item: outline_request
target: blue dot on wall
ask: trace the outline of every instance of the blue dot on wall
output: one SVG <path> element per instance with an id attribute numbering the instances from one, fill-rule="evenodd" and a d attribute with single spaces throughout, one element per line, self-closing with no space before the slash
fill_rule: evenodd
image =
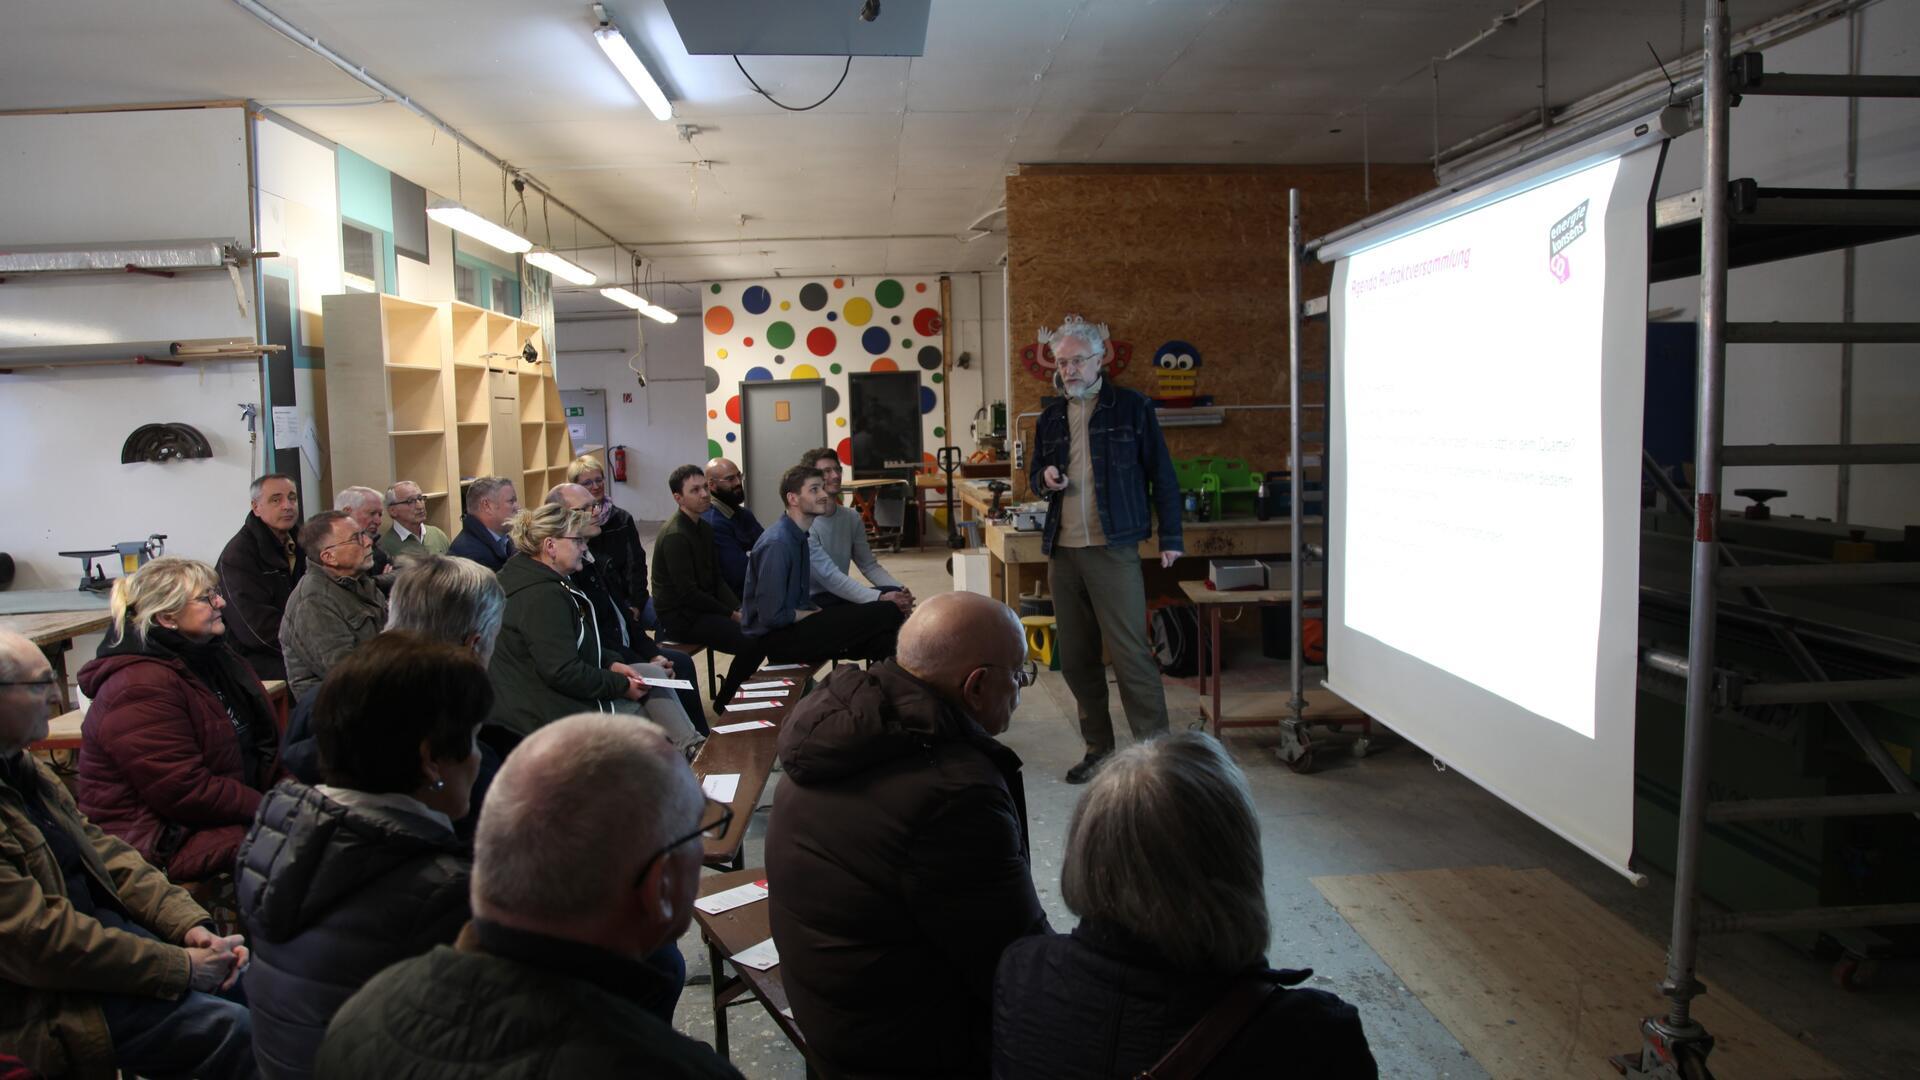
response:
<path id="1" fill-rule="evenodd" d="M 745 290 L 742 297 L 742 305 L 747 312 L 756 315 L 765 313 L 771 307 L 771 294 L 764 286 L 754 285 Z"/>
<path id="2" fill-rule="evenodd" d="M 934 411 L 938 403 L 937 396 L 934 390 L 923 385 L 920 389 L 920 402 L 922 414 L 929 414 Z"/>
<path id="3" fill-rule="evenodd" d="M 891 343 L 891 335 L 882 327 L 870 327 L 862 334 L 861 343 L 864 349 L 871 355 L 880 355 L 886 352 Z"/>
<path id="4" fill-rule="evenodd" d="M 830 312 L 827 313 L 826 317 L 828 321 L 837 321 L 838 317 L 837 312 Z"/>
<path id="5" fill-rule="evenodd" d="M 764 381 L 773 379 L 772 373 L 766 367 L 756 366 L 748 370 L 743 377 L 745 381 Z"/>
<path id="6" fill-rule="evenodd" d="M 737 435 L 733 432 L 726 432 L 726 440 L 731 443 L 737 441 Z"/>

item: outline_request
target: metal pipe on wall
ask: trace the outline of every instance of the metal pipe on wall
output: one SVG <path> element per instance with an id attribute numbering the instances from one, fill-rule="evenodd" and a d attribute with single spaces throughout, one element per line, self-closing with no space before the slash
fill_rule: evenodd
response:
<path id="1" fill-rule="evenodd" d="M 1289 533 L 1291 643 L 1288 711 L 1295 725 L 1301 723 L 1306 704 L 1302 686 L 1302 618 L 1303 612 L 1301 552 L 1302 504 L 1302 472 L 1300 386 L 1301 348 L 1301 247 L 1300 198 L 1298 189 L 1288 189 L 1288 339 L 1290 528 Z"/>

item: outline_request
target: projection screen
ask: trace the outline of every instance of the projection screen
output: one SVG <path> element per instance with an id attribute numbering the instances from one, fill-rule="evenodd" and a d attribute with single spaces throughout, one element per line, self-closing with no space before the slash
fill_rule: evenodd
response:
<path id="1" fill-rule="evenodd" d="M 1328 687 L 1420 747 L 1626 876 L 1631 853 L 1640 453 L 1651 195 L 1665 143 L 1657 123 L 1636 125 L 1431 208 L 1322 247 L 1318 257 L 1336 263 L 1332 292 L 1328 481 Z"/>

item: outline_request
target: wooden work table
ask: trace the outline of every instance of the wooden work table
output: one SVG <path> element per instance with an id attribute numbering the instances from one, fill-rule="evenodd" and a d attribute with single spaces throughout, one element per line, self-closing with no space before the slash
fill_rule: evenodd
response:
<path id="1" fill-rule="evenodd" d="M 21 633 L 44 652 L 59 682 L 59 691 L 63 709 L 72 709 L 72 701 L 68 686 L 68 674 L 65 657 L 71 649 L 74 638 L 105 631 L 111 624 L 110 614 L 104 610 L 87 610 L 0 615 L 0 629 Z"/>
<path id="2" fill-rule="evenodd" d="M 1280 554 L 1289 551 L 1291 524 L 1285 517 L 1264 521 L 1249 518 L 1206 522 L 1190 521 L 1183 523 L 1183 557 L 1198 559 Z M 1033 583 L 1044 580 L 1047 558 L 1042 553 L 1042 531 L 1016 531 L 1007 526 L 990 523 L 984 529 L 985 545 L 990 557 L 990 580 L 994 595 L 1017 610 L 1020 597 Z M 1305 541 L 1319 542 L 1323 535 L 1323 519 L 1317 516 L 1303 519 Z M 1160 552 L 1157 533 L 1138 545 L 1141 560 L 1156 560 Z"/>

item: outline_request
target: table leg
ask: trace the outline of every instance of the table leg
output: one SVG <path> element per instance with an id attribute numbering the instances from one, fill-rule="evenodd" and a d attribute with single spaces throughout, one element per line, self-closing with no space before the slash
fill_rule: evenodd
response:
<path id="1" fill-rule="evenodd" d="M 926 500 L 927 489 L 916 484 L 915 489 L 918 550 L 924 551 L 928 524 Z"/>
<path id="2" fill-rule="evenodd" d="M 724 996 L 724 980 L 723 976 L 725 959 L 715 942 L 710 939 L 706 942 L 709 956 L 711 989 L 714 1015 L 714 1044 L 716 1052 L 724 1059 L 730 1060 L 726 1010 L 727 1006 Z"/>
<path id="3" fill-rule="evenodd" d="M 1220 737 L 1223 730 L 1221 708 L 1221 672 L 1222 668 L 1220 636 L 1221 632 L 1221 616 L 1220 605 L 1209 605 L 1209 646 L 1211 670 L 1212 701 L 1215 732 L 1216 737 Z"/>
<path id="4" fill-rule="evenodd" d="M 41 646 L 42 651 L 48 660 L 57 680 L 62 713 L 73 710 L 71 690 L 68 684 L 68 674 L 65 662 L 65 653 L 71 649 L 71 639 L 64 639 Z"/>

